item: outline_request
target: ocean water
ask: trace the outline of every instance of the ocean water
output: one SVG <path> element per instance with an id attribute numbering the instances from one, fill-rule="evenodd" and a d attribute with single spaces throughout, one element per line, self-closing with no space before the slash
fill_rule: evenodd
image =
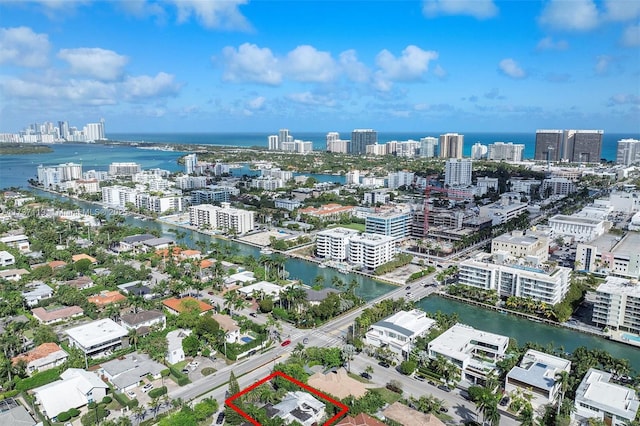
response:
<path id="1" fill-rule="evenodd" d="M 177 159 L 185 153 L 177 151 L 144 150 L 126 145 L 109 145 L 73 143 L 71 144 L 50 144 L 54 152 L 44 154 L 4 155 L 0 156 L 0 188 L 25 187 L 29 178 L 36 178 L 38 165 L 52 165 L 69 162 L 82 163 L 84 171 L 91 170 L 107 170 L 110 163 L 128 161 L 139 162 L 144 169 L 153 168 L 160 168 L 172 171 L 181 170 L 181 166 L 177 164 Z M 108 138 L 113 141 L 147 142 L 151 143 L 251 147 L 267 147 L 268 133 L 109 133 Z M 458 132 L 464 135 L 465 140 L 464 155 L 469 156 L 473 144 L 479 142 L 485 145 L 499 141 L 525 144 L 525 158 L 533 158 L 535 146 L 535 133 L 470 133 Z M 445 132 L 378 132 L 379 144 L 394 140 L 400 141 L 412 139 L 416 140 L 428 136 L 436 137 Z M 602 157 L 608 160 L 615 160 L 617 141 L 624 138 L 640 138 L 640 135 L 626 134 L 605 134 L 603 140 Z M 326 132 L 291 132 L 296 139 L 312 141 L 314 150 L 323 151 L 326 147 Z M 350 132 L 341 132 L 341 137 L 345 139 L 350 138 Z M 326 178 L 333 181 L 343 181 L 338 177 Z M 326 180 L 320 175 L 321 181 Z"/>

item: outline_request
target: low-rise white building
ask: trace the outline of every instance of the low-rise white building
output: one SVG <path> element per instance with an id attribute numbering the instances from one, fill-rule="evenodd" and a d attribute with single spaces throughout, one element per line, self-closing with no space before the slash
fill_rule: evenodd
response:
<path id="1" fill-rule="evenodd" d="M 116 349 L 122 346 L 122 338 L 128 335 L 128 331 L 109 318 L 98 320 L 83 325 L 66 330 L 65 331 L 69 338 L 69 346 L 78 348 L 88 356 L 93 356 L 102 354 L 107 351 Z"/>
<path id="2" fill-rule="evenodd" d="M 479 216 L 488 217 L 492 220 L 492 225 L 499 225 L 517 217 L 527 211 L 528 203 L 520 202 L 521 196 L 519 193 L 506 193 L 501 196 L 500 201 L 482 206 L 479 209 Z"/>
<path id="3" fill-rule="evenodd" d="M 430 359 L 435 359 L 441 356 L 450 361 L 461 370 L 462 380 L 474 384 L 483 384 L 488 374 L 496 369 L 496 362 L 504 358 L 509 341 L 509 337 L 474 329 L 470 326 L 462 324 L 456 324 L 428 344 L 428 351 Z"/>
<path id="4" fill-rule="evenodd" d="M 403 359 L 407 358 L 413 347 L 413 344 L 417 338 L 424 335 L 435 325 L 436 321 L 427 317 L 425 312 L 417 309 L 409 311 L 401 311 L 387 318 L 372 325 L 365 335 L 365 343 L 374 347 L 387 348 L 394 352 Z"/>
<path id="5" fill-rule="evenodd" d="M 530 298 L 553 305 L 562 301 L 569 288 L 570 268 L 550 265 L 535 265 L 519 264 L 517 260 L 509 257 L 500 261 L 499 254 L 494 257 L 487 254 L 480 254 L 473 258 L 459 262 L 458 283 L 487 290 L 496 290 L 500 296 L 506 297 L 511 296 Z"/>
<path id="6" fill-rule="evenodd" d="M 281 292 L 285 287 L 265 281 L 261 281 L 256 283 L 248 285 L 244 287 L 238 288 L 238 292 L 246 298 L 253 297 L 254 294 L 258 294 L 263 296 L 269 296 L 275 301 L 279 300 L 279 296 Z"/>
<path id="7" fill-rule="evenodd" d="M 602 327 L 607 327 L 613 330 L 620 330 L 640 334 L 640 286 L 637 281 L 633 282 L 628 279 L 616 277 L 607 276 L 606 281 L 598 286 L 595 294 L 596 296 L 593 308 L 592 321 L 596 324 Z"/>
<path id="8" fill-rule="evenodd" d="M 1 251 L 0 252 L 0 267 L 4 267 L 9 266 L 15 264 L 15 257 L 10 253 L 4 250 L 3 250 Z"/>
<path id="9" fill-rule="evenodd" d="M 544 262 L 548 260 L 549 240 L 543 236 L 530 233 L 525 234 L 521 231 L 516 230 L 508 234 L 504 234 L 497 237 L 492 240 L 491 253 L 494 254 L 498 252 L 505 252 L 516 258 L 523 258 L 528 261 L 539 263 Z"/>
<path id="10" fill-rule="evenodd" d="M 619 426 L 627 425 L 635 419 L 640 405 L 638 398 L 634 389 L 623 386 L 610 382 L 612 374 L 591 367 L 587 372 L 577 390 L 575 396 L 575 419 L 582 422 L 592 418 L 602 420 L 606 425 Z"/>
<path id="11" fill-rule="evenodd" d="M 167 363 L 173 365 L 185 359 L 185 355 L 182 344 L 182 340 L 190 335 L 192 331 L 183 329 L 178 329 L 167 333 L 166 337 L 167 341 L 167 352 L 165 356 Z"/>
<path id="12" fill-rule="evenodd" d="M 254 229 L 254 212 L 230 207 L 230 204 L 223 202 L 220 207 L 211 205 L 199 205 L 190 207 L 189 212 L 190 222 L 191 226 L 206 227 L 210 229 L 218 229 L 239 234 L 243 234 Z"/>
<path id="13" fill-rule="evenodd" d="M 588 243 L 577 244 L 575 260 L 576 264 L 576 270 L 585 270 L 591 272 L 596 272 L 605 275 L 610 275 L 633 279 L 640 278 L 640 245 L 640 233 L 634 232 L 630 232 L 622 237 L 607 233 Z"/>
<path id="14" fill-rule="evenodd" d="M 19 250 L 23 253 L 28 253 L 30 250 L 30 245 L 28 237 L 25 235 L 22 234 L 18 235 L 9 235 L 0 237 L 0 243 L 2 243 Z"/>
<path id="15" fill-rule="evenodd" d="M 519 391 L 531 394 L 532 397 L 531 402 L 534 408 L 538 408 L 546 404 L 553 404 L 558 396 L 560 389 L 560 384 L 555 378 L 563 371 L 570 373 L 571 362 L 565 359 L 531 349 L 525 353 L 519 365 L 512 368 L 507 374 L 505 384 L 505 392 L 512 393 Z"/>
<path id="16" fill-rule="evenodd" d="M 166 367 L 150 358 L 149 355 L 135 352 L 101 364 L 99 371 L 100 375 L 108 380 L 118 391 L 123 392 L 132 389 L 139 385 L 143 378 L 150 376 L 154 379 L 160 379 L 161 373 Z"/>
<path id="17" fill-rule="evenodd" d="M 72 408 L 79 408 L 84 406 L 91 402 L 100 402 L 106 395 L 109 386 L 105 383 L 95 374 L 81 369 L 73 368 L 69 368 L 60 375 L 61 379 L 35 389 L 32 391 L 42 413 L 50 419 L 53 419 L 59 414 Z"/>
<path id="18" fill-rule="evenodd" d="M 609 227 L 606 221 L 602 219 L 591 218 L 575 216 L 560 215 L 556 215 L 548 219 L 551 232 L 550 237 L 553 239 L 557 237 L 568 237 L 577 242 L 587 242 L 595 239 L 603 234 Z"/>

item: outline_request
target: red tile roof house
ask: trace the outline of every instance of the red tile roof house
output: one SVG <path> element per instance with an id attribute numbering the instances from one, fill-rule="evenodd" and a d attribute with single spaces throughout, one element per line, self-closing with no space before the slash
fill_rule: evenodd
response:
<path id="1" fill-rule="evenodd" d="M 61 307 L 45 309 L 46 308 L 38 307 L 31 310 L 32 314 L 41 324 L 53 324 L 82 316 L 84 313 L 82 308 L 78 306 L 70 306 L 68 307 Z"/>
<path id="2" fill-rule="evenodd" d="M 27 366 L 26 370 L 29 375 L 56 367 L 64 363 L 69 356 L 57 343 L 44 343 L 24 354 L 19 355 L 13 358 L 11 363 L 15 364 L 22 360 L 26 362 Z"/>
<path id="3" fill-rule="evenodd" d="M 171 314 L 177 315 L 185 311 L 190 304 L 194 302 L 196 303 L 200 311 L 200 315 L 202 315 L 213 310 L 214 307 L 206 303 L 196 299 L 192 297 L 185 297 L 180 299 L 174 298 L 167 299 L 162 302 L 163 304 Z"/>
<path id="4" fill-rule="evenodd" d="M 118 291 L 104 291 L 97 295 L 91 296 L 87 298 L 88 302 L 96 304 L 99 309 L 109 304 L 122 302 L 127 298 Z"/>

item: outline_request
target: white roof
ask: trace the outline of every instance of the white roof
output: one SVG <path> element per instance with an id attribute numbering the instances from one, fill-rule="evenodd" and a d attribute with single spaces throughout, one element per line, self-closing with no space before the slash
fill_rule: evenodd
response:
<path id="1" fill-rule="evenodd" d="M 19 234 L 21 235 L 13 235 L 2 237 L 0 238 L 0 242 L 5 243 L 15 242 L 28 240 L 27 236 L 23 234 Z"/>
<path id="2" fill-rule="evenodd" d="M 409 311 L 401 311 L 383 320 L 373 324 L 373 327 L 392 330 L 407 337 L 413 337 L 421 334 L 427 331 L 437 322 L 431 318 L 427 318 L 425 312 L 417 309 Z"/>
<path id="3" fill-rule="evenodd" d="M 576 392 L 576 404 L 580 401 L 587 403 L 592 406 L 597 407 L 604 411 L 610 412 L 626 419 L 634 419 L 638 410 L 640 403 L 636 396 L 635 390 L 609 382 L 611 374 L 606 372 L 590 368 L 584 377 Z"/>
<path id="4" fill-rule="evenodd" d="M 128 331 L 124 328 L 108 318 L 99 320 L 83 325 L 65 331 L 70 337 L 82 346 L 86 348 L 97 345 L 103 342 L 123 337 L 128 335 Z"/>
<path id="5" fill-rule="evenodd" d="M 471 344 L 472 341 L 480 342 L 501 347 L 506 347 L 509 337 L 474 329 L 470 326 L 461 324 L 456 324 L 439 336 L 432 340 L 429 344 L 429 349 L 455 359 L 467 358 L 469 353 L 475 348 L 475 344 Z"/>
<path id="6" fill-rule="evenodd" d="M 251 295 L 254 291 L 263 292 L 267 295 L 279 295 L 284 288 L 280 286 L 266 281 L 261 281 L 256 283 L 255 283 L 238 289 L 238 293 L 239 292 L 246 295 Z"/>
<path id="7" fill-rule="evenodd" d="M 43 410 L 49 418 L 53 418 L 63 411 L 67 411 L 71 408 L 77 408 L 86 405 L 88 402 L 86 394 L 93 389 L 98 388 L 108 388 L 108 386 L 94 374 L 80 369 L 71 368 L 61 374 L 61 380 L 56 381 L 33 390 L 33 391 Z"/>
<path id="8" fill-rule="evenodd" d="M 191 330 L 179 329 L 167 333 L 166 337 L 168 345 L 168 354 L 178 349 L 182 349 L 182 341 L 185 337 L 189 336 L 192 332 Z"/>
<path id="9" fill-rule="evenodd" d="M 226 279 L 225 278 L 225 282 L 229 283 L 236 282 L 240 282 L 245 283 L 255 281 L 255 277 L 253 272 L 251 271 L 245 271 L 237 273 L 236 273 L 230 276 Z"/>

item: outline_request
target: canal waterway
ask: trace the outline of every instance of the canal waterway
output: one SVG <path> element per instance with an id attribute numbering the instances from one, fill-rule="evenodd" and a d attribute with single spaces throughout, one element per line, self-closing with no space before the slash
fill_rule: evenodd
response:
<path id="1" fill-rule="evenodd" d="M 577 348 L 583 346 L 589 349 L 601 349 L 606 351 L 614 357 L 629 360 L 633 369 L 640 373 L 640 349 L 627 345 L 573 330 L 534 322 L 521 318 L 485 309 L 446 298 L 433 295 L 420 301 L 416 305 L 427 312 L 457 313 L 460 322 L 481 330 L 508 336 L 516 340 L 519 346 L 529 342 L 534 342 L 545 347 L 550 344 L 555 348 L 563 348 L 565 352 L 572 352 Z"/>
<path id="2" fill-rule="evenodd" d="M 521 318 L 485 309 L 437 296 L 431 296 L 418 302 L 417 306 L 428 312 L 458 313 L 461 322 L 482 330 L 512 337 L 521 345 L 527 342 L 533 342 L 545 346 L 552 344 L 556 349 L 561 347 L 567 352 L 573 352 L 577 347 L 584 346 L 590 349 L 598 348 L 606 351 L 616 358 L 628 359 L 635 370 L 640 372 L 640 349 L 630 346 L 572 330 L 529 321 Z M 345 274 L 331 268 L 320 268 L 317 264 L 300 259 L 288 258 L 284 267 L 289 273 L 289 278 L 301 280 L 304 284 L 313 285 L 316 276 L 321 275 L 325 278 L 324 287 L 330 287 L 333 277 L 337 276 L 346 283 L 355 280 L 359 283 L 355 293 L 366 300 L 373 300 L 397 287 L 355 274 Z M 233 241 L 223 240 L 185 228 L 178 228 L 181 237 L 176 241 L 197 249 L 196 241 L 203 241 L 209 243 L 217 242 L 222 245 L 231 245 L 237 253 L 245 256 L 249 255 L 257 258 L 261 256 L 259 248 Z M 168 238 L 176 239 L 175 226 L 150 220 L 146 221 L 130 216 L 125 216 L 125 223 L 150 230 L 155 229 Z M 42 191 L 37 193 L 50 198 L 63 198 L 72 202 L 89 214 L 104 210 L 97 205 L 56 195 Z"/>

